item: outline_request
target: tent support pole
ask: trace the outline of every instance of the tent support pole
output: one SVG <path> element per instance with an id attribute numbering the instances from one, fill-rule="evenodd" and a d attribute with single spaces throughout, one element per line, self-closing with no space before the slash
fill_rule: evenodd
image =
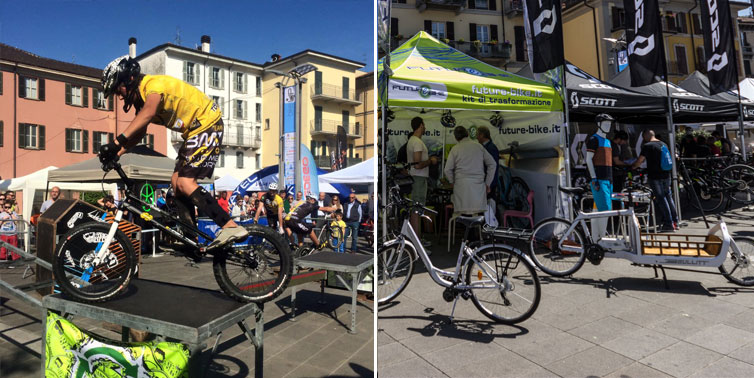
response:
<path id="1" fill-rule="evenodd" d="M 565 64 L 564 62 L 562 74 L 562 85 L 564 93 L 563 102 L 564 100 L 564 110 L 565 124 L 562 131 L 563 137 L 563 144 L 564 148 L 563 152 L 565 169 L 566 183 L 567 187 L 572 185 L 571 176 L 570 151 L 570 128 L 569 105 L 569 100 L 566 80 L 567 72 L 566 62 Z M 567 219 L 572 220 L 573 211 L 571 211 L 571 201 L 567 201 L 566 209 L 563 210 L 567 213 Z"/>
<path id="2" fill-rule="evenodd" d="M 676 154 L 676 132 L 675 130 L 672 112 L 672 107 L 667 71 L 668 73 L 667 64 L 667 60 L 665 60 L 665 79 L 667 103 L 668 109 L 667 114 L 669 137 L 670 154 L 675 160 Z M 682 218 L 680 206 L 680 200 L 678 182 L 678 177 L 677 164 L 674 163 L 672 167 L 672 188 L 675 206 L 679 222 L 680 224 Z"/>

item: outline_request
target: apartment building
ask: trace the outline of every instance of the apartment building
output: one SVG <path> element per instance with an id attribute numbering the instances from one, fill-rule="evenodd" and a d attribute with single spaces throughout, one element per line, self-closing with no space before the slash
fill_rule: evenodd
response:
<path id="1" fill-rule="evenodd" d="M 364 98 L 357 97 L 357 93 L 364 96 L 363 92 L 357 92 L 355 88 L 358 71 L 366 64 L 311 50 L 306 50 L 284 58 L 274 55 L 273 61 L 265 63 L 262 84 L 265 89 L 262 96 L 264 104 L 263 111 L 264 123 L 262 137 L 265 142 L 262 148 L 262 166 L 278 165 L 280 157 L 280 103 L 282 87 L 292 86 L 296 83 L 292 79 L 281 75 L 287 73 L 297 66 L 305 64 L 313 64 L 318 70 L 303 75 L 305 81 L 302 85 L 301 94 L 301 142 L 309 147 L 319 167 L 330 169 L 330 149 L 334 144 L 338 126 L 343 126 L 346 132 L 348 141 L 348 166 L 362 161 L 363 155 L 357 156 L 356 144 L 364 144 L 365 126 L 363 119 L 357 119 L 358 108 L 365 102 Z"/>
<path id="2" fill-rule="evenodd" d="M 366 73 L 359 73 L 356 79 L 356 98 L 362 99 L 362 103 L 357 105 L 355 110 L 356 128 L 364 128 L 363 137 L 355 140 L 355 158 L 366 160 L 374 156 L 374 120 L 375 116 L 374 111 L 374 71 Z"/>
<path id="3" fill-rule="evenodd" d="M 619 54 L 626 49 L 625 36 L 625 14 L 622 1 L 594 0 L 564 0 L 563 9 L 565 58 L 587 72 L 603 80 L 609 80 L 619 73 Z M 701 11 L 696 0 L 659 0 L 659 4 L 666 56 L 668 63 L 668 75 L 671 82 L 679 83 L 695 70 L 706 74 L 705 54 L 701 23 Z M 739 32 L 735 33 L 736 37 L 735 43 L 740 78 L 744 77 L 745 69 L 741 55 Z M 735 15 L 739 11 L 752 5 L 748 2 L 730 1 L 731 13 Z"/>
<path id="4" fill-rule="evenodd" d="M 394 49 L 418 32 L 423 30 L 449 45 L 471 56 L 490 64 L 513 72 L 517 71 L 528 62 L 523 21 L 523 0 L 392 0 L 391 9 L 391 48 Z"/>
<path id="5" fill-rule="evenodd" d="M 754 50 L 752 44 L 754 41 L 754 18 L 750 17 L 738 17 L 739 37 L 742 43 L 742 48 L 743 72 L 746 77 L 753 77 L 752 68 L 754 68 Z"/>
<path id="6" fill-rule="evenodd" d="M 262 167 L 262 136 L 263 94 L 262 66 L 257 64 L 212 53 L 211 48 L 211 38 L 205 35 L 201 37 L 201 46 L 195 49 L 168 43 L 157 46 L 135 57 L 145 74 L 166 75 L 181 79 L 194 85 L 217 103 L 222 111 L 225 130 L 223 137 L 223 148 L 213 175 L 221 177 L 228 174 L 240 180 Z M 179 133 L 165 129 L 169 135 L 164 139 L 168 157 L 175 158 L 184 140 Z M 132 37 L 129 41 L 129 52 L 135 56 L 136 39 Z"/>
<path id="7" fill-rule="evenodd" d="M 95 157 L 100 147 L 126 128 L 133 117 L 133 111 L 129 114 L 122 112 L 122 103 L 116 99 L 105 100 L 101 91 L 100 81 L 102 72 L 101 68 L 94 68 L 45 58 L 11 46 L 0 44 L 0 122 L 0 178 L 20 177 L 52 165 L 62 167 Z M 160 153 L 166 153 L 164 132 L 152 130 L 142 141 Z"/>

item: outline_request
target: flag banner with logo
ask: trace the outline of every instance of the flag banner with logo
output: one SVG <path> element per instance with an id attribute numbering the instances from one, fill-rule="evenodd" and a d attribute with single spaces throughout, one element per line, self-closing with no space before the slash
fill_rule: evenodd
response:
<path id="1" fill-rule="evenodd" d="M 425 108 L 457 109 L 504 110 L 543 112 L 562 112 L 563 105 L 561 97 L 553 87 L 514 75 L 468 56 L 453 48 L 438 41 L 422 30 L 390 54 L 390 65 L 394 75 L 386 82 L 390 107 L 397 106 Z M 379 75 L 382 71 L 383 59 L 378 64 Z"/>
<path id="2" fill-rule="evenodd" d="M 183 344 L 172 342 L 144 342 L 126 343 L 114 341 L 91 335 L 81 330 L 68 320 L 52 312 L 48 312 L 46 322 L 45 347 L 45 377 L 158 377 L 162 378 L 181 377 L 189 377 L 188 371 L 189 351 Z"/>
<path id="3" fill-rule="evenodd" d="M 641 87 L 658 81 L 665 75 L 665 59 L 663 39 L 663 33 L 660 26 L 659 11 L 657 0 L 624 0 L 626 32 L 626 38 L 628 45 L 628 63 L 631 74 L 631 87 Z"/>
<path id="4" fill-rule="evenodd" d="M 560 0 L 524 0 L 524 17 L 527 37 L 531 40 L 530 59 L 530 64 L 534 73 L 541 73 L 563 65 L 565 61 L 564 54 L 562 25 L 561 8 L 561 4 Z"/>
<path id="5" fill-rule="evenodd" d="M 283 121 L 283 127 L 284 149 L 283 153 L 284 163 L 284 180 L 285 188 L 294 188 L 295 172 L 296 148 L 295 143 L 296 101 L 295 86 L 283 87 L 284 94 L 283 109 L 284 114 Z"/>
<path id="6" fill-rule="evenodd" d="M 377 4 L 378 16 L 377 23 L 378 45 L 382 50 L 388 52 L 390 45 L 390 16 L 391 0 L 378 0 Z"/>
<path id="7" fill-rule="evenodd" d="M 715 94 L 729 90 L 735 87 L 737 83 L 736 55 L 733 44 L 733 25 L 728 0 L 701 0 L 702 33 L 704 37 L 705 63 L 709 80 L 710 93 Z"/>
<path id="8" fill-rule="evenodd" d="M 303 188 L 302 193 L 313 193 L 316 197 L 319 193 L 319 184 L 316 161 L 308 147 L 301 143 L 301 165 L 300 163 L 301 170 L 302 184 Z"/>

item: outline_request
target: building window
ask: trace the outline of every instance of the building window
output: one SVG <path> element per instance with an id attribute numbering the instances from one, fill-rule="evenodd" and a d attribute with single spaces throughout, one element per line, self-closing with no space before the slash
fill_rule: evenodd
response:
<path id="1" fill-rule="evenodd" d="M 257 154 L 255 160 L 255 169 L 257 170 L 261 169 L 261 155 Z"/>
<path id="2" fill-rule="evenodd" d="M 345 130 L 346 134 L 349 134 L 349 118 L 350 114 L 349 111 L 342 111 L 342 125 Z"/>
<path id="3" fill-rule="evenodd" d="M 92 88 L 93 92 L 93 108 L 103 110 L 113 110 L 113 101 L 114 95 L 107 99 L 104 97 L 104 93 L 96 88 Z"/>
<path id="4" fill-rule="evenodd" d="M 244 166 L 243 162 L 244 158 L 244 154 L 242 151 L 238 151 L 236 154 L 236 159 L 237 163 L 236 166 L 238 169 L 242 169 Z"/>
<path id="5" fill-rule="evenodd" d="M 265 130 L 270 130 L 270 119 L 268 118 L 269 119 L 265 119 Z"/>
<path id="6" fill-rule="evenodd" d="M 693 34 L 701 34 L 702 30 L 702 28 L 699 14 L 692 14 L 692 18 Z"/>
<path id="7" fill-rule="evenodd" d="M 431 35 L 434 37 L 439 40 L 446 38 L 446 23 L 444 22 L 440 22 L 432 21 L 431 28 Z"/>
<path id="8" fill-rule="evenodd" d="M 262 84 L 261 77 L 256 77 L 256 96 L 261 97 L 262 93 Z"/>
<path id="9" fill-rule="evenodd" d="M 210 80 L 210 87 L 218 89 L 223 89 L 224 85 L 224 76 L 221 68 L 215 67 L 211 67 Z"/>
<path id="10" fill-rule="evenodd" d="M 528 62 L 528 55 L 526 43 L 525 31 L 523 26 L 514 26 L 515 47 L 516 61 L 521 62 Z"/>
<path id="11" fill-rule="evenodd" d="M 489 1 L 487 0 L 474 0 L 475 9 L 489 9 Z M 495 1 L 497 0 L 493 0 L 491 1 Z"/>
<path id="12" fill-rule="evenodd" d="M 490 48 L 488 43 L 490 40 L 490 29 L 489 25 L 482 25 L 476 24 L 476 40 L 477 40 L 483 43 L 480 47 L 480 53 L 489 53 Z"/>
<path id="13" fill-rule="evenodd" d="M 18 140 L 19 148 L 45 150 L 45 126 L 33 124 L 19 123 L 18 127 L 19 133 L 19 138 Z"/>
<path id="14" fill-rule="evenodd" d="M 245 93 L 246 93 L 247 83 L 247 78 L 245 74 L 241 72 L 236 72 L 234 78 L 234 90 L 238 92 Z"/>
<path id="15" fill-rule="evenodd" d="M 213 95 L 209 97 L 218 105 L 220 110 L 223 115 L 225 114 L 224 99 L 224 98 L 220 96 L 215 96 Z"/>
<path id="16" fill-rule="evenodd" d="M 315 81 L 314 86 L 316 95 L 322 95 L 323 81 L 322 71 L 315 71 Z"/>
<path id="17" fill-rule="evenodd" d="M 354 134 L 356 135 L 360 135 L 360 122 L 356 122 L 355 125 L 355 129 Z"/>
<path id="18" fill-rule="evenodd" d="M 199 85 L 199 78 L 200 74 L 199 65 L 192 62 L 183 62 L 183 75 L 184 81 L 194 85 Z"/>
<path id="19" fill-rule="evenodd" d="M 612 30 L 620 29 L 625 27 L 625 9 L 617 7 L 611 7 L 612 26 Z"/>
<path id="20" fill-rule="evenodd" d="M 257 122 L 261 122 L 262 109 L 262 105 L 260 103 L 256 103 L 255 106 L 255 121 Z"/>
<path id="21" fill-rule="evenodd" d="M 238 124 L 237 127 L 237 145 L 242 146 L 244 146 L 244 131 L 243 124 Z"/>
<path id="22" fill-rule="evenodd" d="M 140 145 L 144 145 L 153 150 L 154 148 L 154 135 L 152 134 L 146 134 L 141 140 L 139 143 Z"/>
<path id="23" fill-rule="evenodd" d="M 256 131 L 255 136 L 254 134 L 255 140 L 261 140 L 261 126 L 257 125 L 255 129 Z"/>
<path id="24" fill-rule="evenodd" d="M 244 100 L 235 100 L 235 117 L 238 119 L 246 119 L 247 109 L 247 102 Z"/>
<path id="25" fill-rule="evenodd" d="M 318 156 L 317 154 L 317 150 L 318 142 L 314 140 L 311 140 L 310 143 L 310 151 L 313 156 Z"/>
<path id="26" fill-rule="evenodd" d="M 221 150 L 219 154 L 218 162 L 217 167 L 222 168 L 224 167 L 225 163 L 225 151 L 223 150 Z"/>
<path id="27" fill-rule="evenodd" d="M 342 80 L 342 98 L 346 99 L 350 99 L 351 97 L 349 91 L 350 93 L 350 79 L 347 77 L 343 77 Z"/>
<path id="28" fill-rule="evenodd" d="M 41 88 L 44 81 L 36 78 L 32 78 L 22 77 L 19 83 L 19 97 L 29 99 L 39 100 L 43 100 L 43 97 L 39 95 L 41 95 Z"/>
<path id="29" fill-rule="evenodd" d="M 88 88 L 76 85 L 66 83 L 65 90 L 65 103 L 68 105 L 88 107 Z"/>
<path id="30" fill-rule="evenodd" d="M 348 154 L 349 158 L 353 158 L 354 145 L 353 144 L 349 144 L 348 147 L 349 152 Z"/>
<path id="31" fill-rule="evenodd" d="M 106 132 L 102 132 L 94 131 L 93 134 L 93 138 L 92 142 L 94 147 L 92 148 L 93 152 L 98 152 L 101 146 L 108 143 L 114 139 L 113 133 Z"/>
<path id="32" fill-rule="evenodd" d="M 686 49 L 685 45 L 675 45 L 674 47 L 677 65 L 677 73 L 682 74 L 688 74 L 688 66 L 687 62 Z"/>
<path id="33" fill-rule="evenodd" d="M 88 130 L 72 129 L 65 129 L 65 148 L 66 152 L 84 153 L 88 153 Z"/>

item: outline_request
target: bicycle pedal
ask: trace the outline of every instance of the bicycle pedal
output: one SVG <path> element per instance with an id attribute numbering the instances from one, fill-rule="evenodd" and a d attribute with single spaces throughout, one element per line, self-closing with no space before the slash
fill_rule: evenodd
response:
<path id="1" fill-rule="evenodd" d="M 467 300 L 471 298 L 472 297 L 472 293 L 468 290 L 463 290 L 465 291 L 461 292 L 461 297 L 465 300 Z"/>

